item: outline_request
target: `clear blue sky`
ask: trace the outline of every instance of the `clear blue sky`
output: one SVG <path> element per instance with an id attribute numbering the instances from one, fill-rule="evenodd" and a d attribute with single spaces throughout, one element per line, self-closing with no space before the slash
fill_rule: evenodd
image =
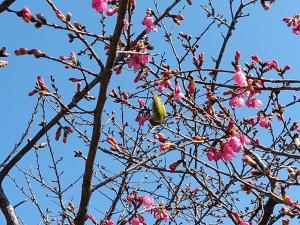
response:
<path id="1" fill-rule="evenodd" d="M 10 65 L 5 68 L 0 69 L 0 96 L 2 107 L 0 114 L 0 160 L 4 159 L 21 135 L 30 117 L 33 108 L 36 102 L 36 97 L 27 97 L 28 92 L 33 89 L 37 75 L 42 74 L 48 84 L 50 75 L 54 76 L 59 86 L 64 89 L 64 98 L 67 103 L 74 92 L 74 85 L 67 81 L 69 77 L 76 76 L 74 71 L 64 69 L 61 65 L 42 59 L 37 59 L 27 56 L 17 57 L 13 54 L 14 50 L 21 47 L 32 48 L 39 48 L 53 56 L 67 55 L 72 51 L 78 50 L 81 46 L 75 43 L 69 44 L 65 32 L 55 30 L 47 28 L 35 29 L 32 24 L 27 24 L 13 14 L 7 12 L 0 14 L 1 28 L 0 47 L 5 46 L 11 55 L 8 59 Z M 231 69 L 230 61 L 237 49 L 242 53 L 242 62 L 249 60 L 251 55 L 257 54 L 263 59 L 276 59 L 281 65 L 290 64 L 293 70 L 288 74 L 288 78 L 299 78 L 300 65 L 299 60 L 300 44 L 300 36 L 293 35 L 290 29 L 281 21 L 283 17 L 293 15 L 300 12 L 300 4 L 299 0 L 282 1 L 274 3 L 269 11 L 264 11 L 258 3 L 249 10 L 250 17 L 245 18 L 238 23 L 237 28 L 229 44 L 223 62 L 223 68 Z M 91 7 L 91 1 L 81 0 L 74 1 L 69 0 L 55 2 L 63 12 L 71 11 L 74 20 L 86 25 L 89 30 L 96 33 L 100 30 L 99 15 Z M 73 151 L 85 147 L 77 142 L 72 136 L 68 145 L 57 144 L 57 157 L 63 156 L 69 160 L 65 167 L 66 174 L 80 174 L 83 165 L 72 157 Z M 194 0 L 194 5 L 184 13 L 186 19 L 183 23 L 183 30 L 191 34 L 200 33 L 194 27 L 203 26 L 209 22 L 201 15 L 200 0 Z M 11 9 L 18 10 L 27 5 L 33 13 L 41 12 L 50 21 L 58 22 L 45 1 L 23 0 L 12 5 Z M 214 27 L 208 36 L 200 44 L 200 49 L 205 53 L 208 60 L 212 57 L 216 57 L 221 44 L 218 30 Z M 152 0 L 137 0 L 138 11 L 134 28 L 138 32 L 144 28 L 139 24 L 147 8 L 152 5 Z M 33 209 L 26 203 L 17 210 L 27 224 L 37 224 L 40 220 L 31 215 Z M 18 190 L 9 182 L 5 188 L 11 201 L 15 204 L 23 200 L 24 196 L 20 195 Z M 110 89 L 120 84 L 131 86 L 135 75 L 131 72 L 123 75 L 112 83 Z M 30 158 L 34 155 L 29 154 L 20 164 L 21 168 L 28 169 L 30 165 L 35 166 Z M 152 33 L 149 39 L 158 45 L 164 45 L 158 33 Z M 222 5 L 220 0 L 219 9 L 226 12 L 228 5 Z M 0 224 L 5 224 L 2 216 L 0 214 Z M 39 128 L 34 126 L 31 135 Z M 78 192 L 80 185 L 73 190 Z M 108 28 L 111 29 L 112 24 L 108 24 Z M 41 158 L 49 156 L 41 154 Z M 12 174 L 17 174 L 17 169 Z M 153 51 L 159 51 L 160 47 Z M 78 202 L 79 196 L 75 196 Z M 50 201 L 48 205 L 54 205 Z M 98 48 L 99 52 L 104 50 Z M 46 169 L 48 165 L 43 165 Z"/>

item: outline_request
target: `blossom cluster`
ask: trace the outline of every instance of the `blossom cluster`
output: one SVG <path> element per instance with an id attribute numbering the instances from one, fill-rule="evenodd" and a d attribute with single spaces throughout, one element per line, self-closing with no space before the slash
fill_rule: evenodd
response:
<path id="1" fill-rule="evenodd" d="M 155 206 L 153 201 L 151 197 L 147 195 L 145 195 L 139 196 L 137 191 L 136 191 L 131 194 L 128 194 L 126 198 L 126 199 L 130 204 L 134 204 L 138 203 L 139 205 L 143 205 L 146 211 L 149 212 L 153 212 L 155 218 L 159 220 L 168 220 L 169 218 L 169 214 L 167 210 L 161 205 L 157 206 Z M 141 214 L 138 215 L 134 217 L 129 221 L 131 225 L 144 225 L 146 224 L 145 219 Z"/>
<path id="2" fill-rule="evenodd" d="M 227 141 L 222 140 L 220 144 L 220 149 L 215 149 L 217 148 L 212 147 L 208 150 L 207 155 L 209 161 L 213 161 L 211 160 L 217 161 L 221 159 L 223 159 L 226 161 L 230 161 L 234 159 L 235 158 L 235 154 L 241 152 L 243 149 L 245 145 L 249 145 L 251 143 L 250 139 L 246 136 L 241 134 L 234 134 L 230 135 L 229 140 Z"/>
<path id="3" fill-rule="evenodd" d="M 292 30 L 294 34 L 299 35 L 300 33 L 300 14 L 298 14 L 293 17 L 287 17 L 283 18 L 283 20 L 287 25 L 288 27 L 292 26 Z"/>

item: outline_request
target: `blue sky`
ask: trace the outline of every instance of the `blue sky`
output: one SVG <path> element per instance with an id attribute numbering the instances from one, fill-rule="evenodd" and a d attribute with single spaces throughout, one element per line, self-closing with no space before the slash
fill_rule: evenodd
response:
<path id="1" fill-rule="evenodd" d="M 28 92 L 34 88 L 37 75 L 42 74 L 48 84 L 50 75 L 54 76 L 58 85 L 63 89 L 64 99 L 68 103 L 74 92 L 74 85 L 67 81 L 68 77 L 75 76 L 77 72 L 66 69 L 61 65 L 42 59 L 38 59 L 28 56 L 17 57 L 13 54 L 14 50 L 21 47 L 41 49 L 51 56 L 67 55 L 72 51 L 76 51 L 82 46 L 75 43 L 69 44 L 65 32 L 43 27 L 37 31 L 32 24 L 27 24 L 13 14 L 5 12 L 0 15 L 1 26 L 0 47 L 5 46 L 11 55 L 8 59 L 10 65 L 0 69 L 0 97 L 2 104 L 2 109 L 0 113 L 0 160 L 4 159 L 21 135 L 31 115 L 32 109 L 36 103 L 36 97 L 28 97 Z M 292 69 L 287 78 L 298 78 L 300 69 L 299 59 L 300 45 L 300 37 L 292 34 L 291 30 L 281 21 L 284 16 L 291 16 L 299 12 L 300 8 L 299 0 L 282 1 L 274 3 L 269 11 L 264 11 L 259 3 L 249 9 L 250 16 L 240 20 L 228 46 L 223 62 L 222 68 L 231 69 L 230 61 L 233 57 L 236 50 L 240 51 L 242 55 L 242 62 L 250 61 L 250 55 L 257 54 L 264 60 L 276 58 L 280 65 L 290 64 Z M 86 25 L 88 29 L 96 33 L 100 31 L 99 16 L 91 7 L 91 2 L 83 0 L 66 0 L 54 2 L 64 12 L 71 11 L 74 20 Z M 199 6 L 203 1 L 194 0 L 194 6 L 184 11 L 185 19 L 182 26 L 185 32 L 195 36 L 199 31 L 194 27 L 203 27 L 210 21 L 203 18 L 203 12 Z M 62 155 L 70 160 L 65 165 L 64 169 L 75 176 L 79 174 L 83 165 L 72 158 L 74 150 L 86 147 L 78 142 L 75 137 L 70 137 L 70 145 L 63 145 L 58 143 L 56 147 L 61 149 L 57 153 L 58 158 Z M 205 52 L 207 60 L 217 56 L 220 45 L 220 30 L 214 27 L 200 44 L 201 51 Z M 33 13 L 41 12 L 50 21 L 58 22 L 45 1 L 25 0 L 17 2 L 10 7 L 15 10 L 19 10 L 28 5 Z M 144 28 L 139 24 L 147 7 L 154 7 L 151 0 L 137 0 L 138 11 L 135 17 L 137 22 L 134 27 L 137 33 Z M 135 76 L 131 71 L 113 80 L 110 89 L 119 85 L 130 86 Z M 33 209 L 27 203 L 19 212 L 24 219 L 26 224 L 37 224 L 39 220 L 30 221 L 33 217 L 29 214 Z M 16 203 L 24 199 L 11 184 L 7 183 L 6 190 L 12 202 Z M 20 164 L 21 168 L 28 169 L 30 165 L 34 166 L 31 159 L 32 155 L 27 155 Z M 151 34 L 150 39 L 159 46 L 164 46 L 159 32 Z M 83 64 L 97 72 L 95 65 L 85 60 Z M 219 1 L 218 8 L 225 12 L 228 6 Z M 31 136 L 40 128 L 34 125 Z M 112 29 L 113 23 L 109 22 L 107 26 L 108 30 Z M 41 159 L 49 157 L 49 155 L 41 153 Z M 0 214 L 0 224 L 5 224 L 2 216 Z M 103 50 L 99 47 L 99 55 L 103 55 Z M 78 192 L 80 184 L 73 190 Z M 153 51 L 160 52 L 160 47 Z M 174 32 L 181 31 L 176 27 Z M 46 171 L 48 165 L 43 165 Z M 17 169 L 12 173 L 17 175 Z M 51 113 L 47 116 L 51 118 Z M 170 59 L 171 64 L 173 59 Z"/>

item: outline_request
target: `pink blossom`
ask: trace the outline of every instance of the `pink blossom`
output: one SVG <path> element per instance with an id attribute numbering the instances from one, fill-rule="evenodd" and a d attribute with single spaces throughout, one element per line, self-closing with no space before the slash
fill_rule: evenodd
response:
<path id="1" fill-rule="evenodd" d="M 143 106 L 144 108 L 146 104 L 144 100 L 142 99 L 138 99 L 139 106 L 142 108 Z"/>
<path id="2" fill-rule="evenodd" d="M 154 217 L 159 220 L 169 220 L 169 214 L 167 210 L 165 209 L 156 209 L 154 212 Z"/>
<path id="3" fill-rule="evenodd" d="M 284 71 L 287 71 L 291 69 L 291 66 L 290 65 L 287 65 L 284 67 Z"/>
<path id="4" fill-rule="evenodd" d="M 21 11 L 21 15 L 23 20 L 28 23 L 31 22 L 33 22 L 33 18 L 34 19 L 31 12 L 28 7 L 24 7 Z"/>
<path id="5" fill-rule="evenodd" d="M 93 222 L 95 224 L 97 224 L 97 220 L 92 214 L 88 214 L 87 217 L 87 218 Z"/>
<path id="6" fill-rule="evenodd" d="M 234 159 L 235 158 L 234 151 L 230 144 L 227 142 L 225 142 L 222 147 L 221 150 L 223 159 L 226 161 L 230 161 Z"/>
<path id="7" fill-rule="evenodd" d="M 66 56 L 60 56 L 60 58 L 59 56 L 60 60 L 65 61 L 70 59 Z"/>
<path id="8" fill-rule="evenodd" d="M 176 84 L 174 92 L 174 96 L 176 100 L 181 100 L 184 96 L 184 95 L 181 91 L 181 89 L 179 85 L 177 84 Z"/>
<path id="9" fill-rule="evenodd" d="M 107 225 L 115 225 L 114 221 L 110 220 L 106 220 L 104 224 Z"/>
<path id="10" fill-rule="evenodd" d="M 261 62 L 260 58 L 256 55 L 252 55 L 251 57 L 253 62 L 253 64 L 255 64 Z"/>
<path id="11" fill-rule="evenodd" d="M 222 153 L 219 151 L 213 148 L 210 148 L 207 154 L 208 160 L 211 161 L 213 160 L 216 161 L 220 160 L 222 157 Z"/>
<path id="12" fill-rule="evenodd" d="M 149 120 L 150 116 L 148 114 L 142 115 L 144 114 L 138 114 L 135 120 L 140 126 L 144 126 L 145 121 Z"/>
<path id="13" fill-rule="evenodd" d="M 159 85 L 158 90 L 160 92 L 161 92 L 166 88 L 171 88 L 172 86 L 170 80 L 157 80 L 155 83 L 155 85 Z"/>
<path id="14" fill-rule="evenodd" d="M 291 17 L 287 17 L 283 18 L 283 20 L 287 25 L 288 27 L 293 26 L 293 29 L 292 30 L 294 34 L 299 35 L 300 33 L 300 15 L 298 14 L 296 15 L 292 18 Z"/>
<path id="15" fill-rule="evenodd" d="M 152 197 L 145 195 L 147 196 L 141 196 L 140 200 L 143 205 L 144 206 L 146 210 L 150 210 L 153 206 L 153 204 L 154 204 L 152 199 L 150 198 Z"/>
<path id="16" fill-rule="evenodd" d="M 146 15 L 142 21 L 142 24 L 146 26 L 146 33 L 150 33 L 148 32 L 153 31 L 156 32 L 157 31 L 157 27 L 156 26 L 154 23 L 154 19 L 152 15 L 151 9 L 148 9 L 146 13 Z"/>
<path id="17" fill-rule="evenodd" d="M 161 133 L 158 133 L 154 135 L 154 138 L 159 140 L 159 141 L 163 143 L 167 141 L 167 138 L 165 137 L 166 136 Z"/>
<path id="18" fill-rule="evenodd" d="M 280 68 L 277 61 L 275 60 L 270 60 L 266 62 L 265 63 L 265 64 L 268 68 L 269 70 L 274 69 L 279 72 L 280 70 Z"/>
<path id="19" fill-rule="evenodd" d="M 107 10 L 106 13 L 107 16 L 112 16 L 113 15 L 118 11 L 119 7 L 114 7 L 112 8 Z"/>
<path id="20" fill-rule="evenodd" d="M 128 63 L 128 67 L 131 68 L 132 68 L 136 71 L 137 71 L 142 67 L 146 65 L 149 61 L 150 59 L 149 54 L 148 54 L 145 52 L 140 52 L 143 54 L 137 54 L 133 55 Z"/>
<path id="21" fill-rule="evenodd" d="M 245 104 L 245 102 L 243 98 L 238 96 L 234 97 L 229 100 L 229 105 L 233 107 L 243 107 Z"/>
<path id="22" fill-rule="evenodd" d="M 261 127 L 268 128 L 270 127 L 270 122 L 268 118 L 260 118 L 259 120 L 259 124 Z"/>
<path id="23" fill-rule="evenodd" d="M 250 108 L 257 108 L 261 106 L 262 105 L 262 101 L 258 99 L 254 98 L 250 98 L 246 101 L 246 105 Z"/>
<path id="24" fill-rule="evenodd" d="M 240 152 L 243 148 L 243 146 L 241 142 L 239 137 L 235 135 L 231 135 L 229 140 L 228 142 L 230 146 L 234 152 Z"/>
<path id="25" fill-rule="evenodd" d="M 240 95 L 241 97 L 248 98 L 250 97 L 251 93 L 250 91 L 243 91 Z"/>
<path id="26" fill-rule="evenodd" d="M 144 225 L 144 218 L 140 217 L 135 217 L 131 219 L 130 222 L 131 225 Z"/>
<path id="27" fill-rule="evenodd" d="M 107 7 L 107 0 L 93 0 L 92 3 L 92 8 L 93 8 L 98 12 L 102 13 L 106 11 Z"/>
<path id="28" fill-rule="evenodd" d="M 239 135 L 240 142 L 244 145 L 248 145 L 251 144 L 251 140 L 245 135 Z"/>
<path id="29" fill-rule="evenodd" d="M 238 70 L 240 71 L 236 71 L 233 75 L 233 78 L 236 83 L 239 87 L 246 87 L 248 85 L 247 80 L 245 73 L 241 70 Z"/>
<path id="30" fill-rule="evenodd" d="M 111 145 L 112 145 L 114 149 L 120 150 L 120 148 L 117 142 L 114 138 L 115 137 L 113 137 L 109 135 L 108 137 L 107 135 L 107 142 Z"/>

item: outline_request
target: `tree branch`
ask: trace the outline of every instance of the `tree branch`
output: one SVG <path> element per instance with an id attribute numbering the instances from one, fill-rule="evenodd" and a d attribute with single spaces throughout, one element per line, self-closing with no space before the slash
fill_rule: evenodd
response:
<path id="1" fill-rule="evenodd" d="M 105 69 L 102 73 L 102 80 L 99 91 L 97 104 L 94 113 L 94 123 L 92 137 L 88 154 L 85 166 L 85 170 L 83 178 L 82 187 L 80 206 L 76 217 L 74 221 L 76 225 L 84 225 L 88 209 L 88 206 L 92 192 L 92 188 L 93 168 L 95 160 L 99 142 L 101 132 L 102 122 L 102 114 L 107 98 L 107 91 L 108 87 L 111 77 L 112 73 L 112 69 L 116 60 L 118 43 L 123 29 L 124 19 L 126 14 L 126 10 L 128 5 L 128 0 L 124 0 L 120 2 L 117 20 L 113 36 L 108 54 L 107 62 Z"/>
<path id="2" fill-rule="evenodd" d="M 2 186 L 0 186 L 0 206 L 1 210 L 3 213 L 6 219 L 7 223 L 7 225 L 19 225 L 19 224 L 14 208 L 10 203 L 4 192 L 2 188 Z"/>
<path id="3" fill-rule="evenodd" d="M 1 3 L 0 8 L 0 13 L 1 13 L 7 10 L 9 6 L 15 2 L 15 0 L 5 0 Z"/>
<path id="4" fill-rule="evenodd" d="M 259 222 L 258 225 L 263 225 L 267 224 L 270 219 L 271 219 L 271 214 L 272 216 L 275 207 L 277 203 L 274 199 L 271 198 L 270 197 L 264 206 L 263 209 L 263 213 L 262 217 Z"/>

